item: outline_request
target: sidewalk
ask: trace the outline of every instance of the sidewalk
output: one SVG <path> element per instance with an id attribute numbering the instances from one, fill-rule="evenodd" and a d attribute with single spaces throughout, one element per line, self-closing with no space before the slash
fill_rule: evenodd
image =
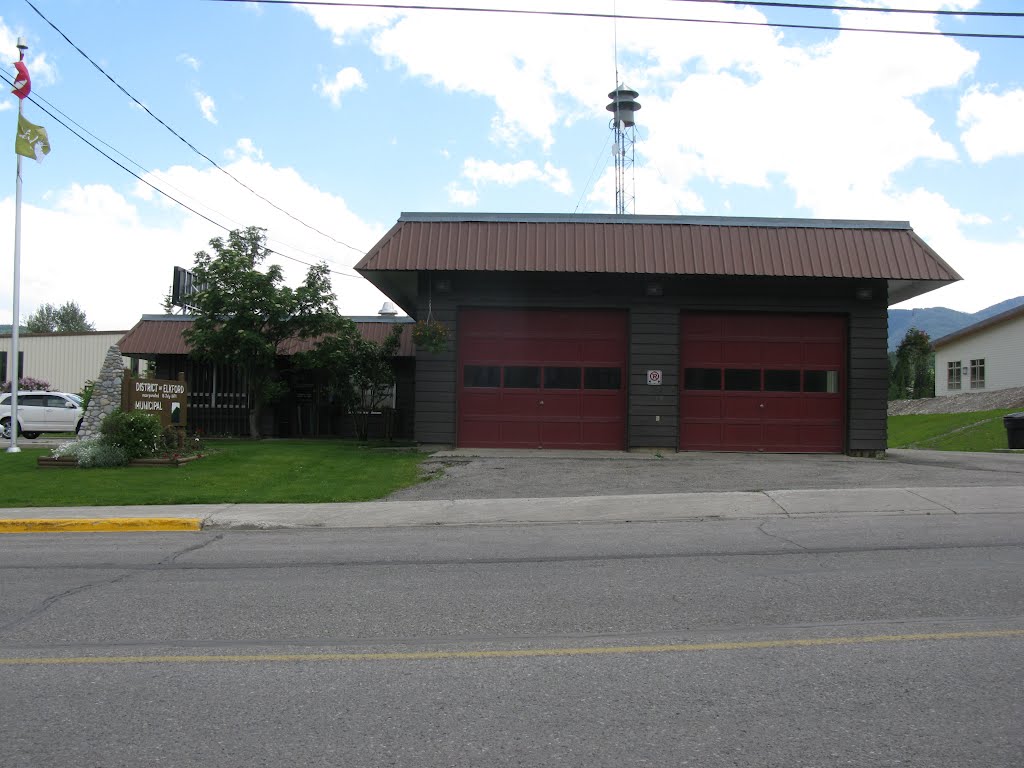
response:
<path id="1" fill-rule="evenodd" d="M 929 515 L 1015 513 L 1024 512 L 1024 486 L 975 486 L 969 487 L 868 488 L 821 490 L 781 490 L 752 492 L 685 493 L 547 498 L 430 500 L 324 504 L 248 504 L 0 509 L 0 532 L 22 532 L 54 527 L 61 520 L 59 530 L 169 530 L 175 520 L 206 530 L 254 530 L 320 528 L 380 528 L 418 526 L 609 522 L 640 522 L 818 516 L 840 514 L 877 515 L 925 514 Z M 50 521 L 27 529 L 26 521 Z"/>

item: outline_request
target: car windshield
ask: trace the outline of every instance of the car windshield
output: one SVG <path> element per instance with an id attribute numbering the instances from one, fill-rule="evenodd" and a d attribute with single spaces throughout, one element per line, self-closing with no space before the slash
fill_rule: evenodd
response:
<path id="1" fill-rule="evenodd" d="M 74 402 L 76 405 L 81 406 L 82 400 L 80 396 L 72 393 L 67 393 L 66 397 Z"/>

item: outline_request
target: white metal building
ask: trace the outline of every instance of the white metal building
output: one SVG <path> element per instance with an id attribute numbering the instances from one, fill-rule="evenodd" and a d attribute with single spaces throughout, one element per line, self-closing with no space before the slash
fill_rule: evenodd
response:
<path id="1" fill-rule="evenodd" d="M 117 344 L 126 332 L 118 330 L 43 334 L 19 333 L 20 379 L 29 377 L 48 381 L 53 391 L 80 392 L 86 381 L 96 379 L 110 347 Z M 0 382 L 6 382 L 10 379 L 13 368 L 11 356 L 12 342 L 10 333 L 0 335 Z M 124 358 L 126 368 L 131 361 Z"/>
<path id="2" fill-rule="evenodd" d="M 942 337 L 933 343 L 935 351 L 935 396 L 958 394 L 962 392 L 998 390 L 1024 386 L 1024 306 L 1019 306 Z"/>

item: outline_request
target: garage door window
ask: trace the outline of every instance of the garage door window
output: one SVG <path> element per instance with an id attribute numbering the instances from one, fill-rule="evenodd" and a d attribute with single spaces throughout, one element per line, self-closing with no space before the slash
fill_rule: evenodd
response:
<path id="1" fill-rule="evenodd" d="M 798 370 L 765 370 L 764 375 L 764 390 L 775 392 L 799 392 L 801 388 L 801 372 Z"/>
<path id="2" fill-rule="evenodd" d="M 684 374 L 684 388 L 688 390 L 712 390 L 716 391 L 721 389 L 721 370 L 716 368 L 686 368 Z"/>
<path id="3" fill-rule="evenodd" d="M 621 388 L 621 368 L 599 367 L 593 368 L 585 368 L 584 373 L 584 385 L 587 390 L 617 390 Z"/>
<path id="4" fill-rule="evenodd" d="M 540 388 L 540 367 L 530 366 L 506 366 L 504 369 L 504 388 L 531 388 L 535 389 Z"/>
<path id="5" fill-rule="evenodd" d="M 580 389 L 581 381 L 581 370 L 577 367 L 544 367 L 544 389 L 564 389 L 569 390 Z"/>
<path id="6" fill-rule="evenodd" d="M 759 391 L 761 388 L 761 371 L 757 369 L 726 369 L 724 378 L 726 391 Z"/>
<path id="7" fill-rule="evenodd" d="M 488 366 L 468 365 L 464 367 L 464 387 L 492 388 L 496 388 L 500 386 L 501 376 L 501 370 L 499 366 Z"/>
<path id="8" fill-rule="evenodd" d="M 809 370 L 804 372 L 804 392 L 830 393 L 839 393 L 839 372 L 836 370 Z"/>

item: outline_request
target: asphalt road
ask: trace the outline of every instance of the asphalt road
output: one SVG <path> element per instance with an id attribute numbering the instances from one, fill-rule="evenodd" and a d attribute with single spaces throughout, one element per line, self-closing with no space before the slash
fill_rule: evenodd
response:
<path id="1" fill-rule="evenodd" d="M 972 453 L 893 449 L 882 459 L 856 458 L 842 455 L 667 452 L 663 455 L 607 452 L 509 451 L 468 450 L 437 453 L 424 466 L 435 475 L 431 481 L 404 489 L 389 496 L 387 500 L 485 499 L 776 490 L 1024 485 L 1024 453 Z"/>
<path id="2" fill-rule="evenodd" d="M 851 515 L 824 519 L 270 532 L 9 535 L 0 538 L 0 761 L 3 768 L 157 766 L 744 766 L 802 768 L 826 766 L 1021 766 L 1024 756 L 1024 515 L 865 517 Z"/>

